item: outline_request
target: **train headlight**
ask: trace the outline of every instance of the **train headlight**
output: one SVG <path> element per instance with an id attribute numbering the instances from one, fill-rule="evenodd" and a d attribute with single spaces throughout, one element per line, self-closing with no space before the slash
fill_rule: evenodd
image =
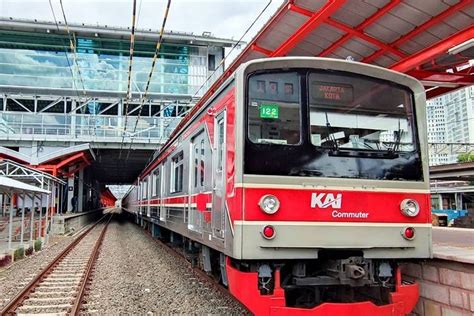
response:
<path id="1" fill-rule="evenodd" d="M 259 205 L 262 211 L 268 214 L 273 214 L 277 212 L 280 206 L 280 202 L 276 196 L 268 194 L 262 197 L 259 202 Z"/>
<path id="2" fill-rule="evenodd" d="M 414 200 L 410 199 L 406 199 L 402 201 L 400 207 L 401 211 L 405 216 L 410 217 L 414 217 L 418 215 L 420 210 L 418 202 Z"/>

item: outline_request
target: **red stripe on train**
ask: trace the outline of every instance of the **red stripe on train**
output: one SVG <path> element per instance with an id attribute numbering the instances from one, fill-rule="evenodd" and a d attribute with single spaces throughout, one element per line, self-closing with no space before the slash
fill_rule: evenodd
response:
<path id="1" fill-rule="evenodd" d="M 389 192 L 318 190 L 278 189 L 245 188 L 244 192 L 245 200 L 245 220 L 262 221 L 323 221 L 346 222 L 388 222 L 395 223 L 399 222 L 426 223 L 431 223 L 430 194 Z M 267 194 L 272 194 L 280 200 L 280 208 L 275 214 L 269 215 L 263 212 L 259 206 L 260 199 Z M 420 207 L 420 213 L 415 218 L 410 218 L 403 215 L 400 210 L 400 205 L 403 200 L 408 198 L 416 200 Z"/>

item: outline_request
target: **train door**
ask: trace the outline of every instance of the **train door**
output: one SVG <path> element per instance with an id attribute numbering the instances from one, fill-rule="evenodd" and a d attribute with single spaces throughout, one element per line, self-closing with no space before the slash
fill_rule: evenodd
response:
<path id="1" fill-rule="evenodd" d="M 225 125 L 226 127 L 225 116 L 226 112 L 224 111 L 215 117 L 214 126 L 215 135 L 214 140 L 214 164 L 215 168 L 213 168 L 213 188 L 212 211 L 212 231 L 214 237 L 224 238 L 225 222 L 225 191 L 226 186 L 225 175 L 225 164 L 226 160 L 225 141 Z"/>
<path id="2" fill-rule="evenodd" d="M 160 166 L 161 172 L 160 182 L 159 199 L 159 215 L 160 221 L 166 222 L 166 209 L 164 201 L 165 199 L 166 193 L 165 195 L 166 174 L 165 170 L 166 160 L 164 160 Z"/>
<path id="3" fill-rule="evenodd" d="M 203 212 L 207 212 L 206 208 L 199 204 L 197 200 L 202 198 L 205 188 L 205 142 L 206 134 L 204 130 L 191 140 L 191 145 L 190 178 L 189 176 L 190 182 L 190 200 L 193 200 L 193 195 L 195 203 L 190 203 L 189 211 L 188 226 L 189 229 L 201 233 L 203 226 Z"/>

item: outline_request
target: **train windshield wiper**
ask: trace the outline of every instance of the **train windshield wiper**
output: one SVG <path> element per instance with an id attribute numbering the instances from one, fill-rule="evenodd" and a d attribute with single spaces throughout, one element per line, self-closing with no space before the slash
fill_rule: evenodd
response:
<path id="1" fill-rule="evenodd" d="M 338 146 L 337 141 L 335 137 L 334 133 L 332 133 L 332 129 L 333 129 L 329 121 L 327 112 L 325 112 L 326 126 L 326 130 L 328 134 L 328 135 L 325 142 L 329 143 L 332 146 L 330 146 L 333 151 L 337 151 L 338 150 Z"/>

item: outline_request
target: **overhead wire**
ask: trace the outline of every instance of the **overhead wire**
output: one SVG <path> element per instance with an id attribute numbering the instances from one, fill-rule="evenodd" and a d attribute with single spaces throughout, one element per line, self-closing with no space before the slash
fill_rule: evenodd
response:
<path id="1" fill-rule="evenodd" d="M 159 38 L 156 45 L 154 55 L 152 61 L 151 67 L 145 87 L 144 92 L 140 99 L 139 111 L 137 116 L 133 130 L 131 134 L 132 138 L 131 139 L 129 148 L 127 154 L 126 161 L 128 161 L 133 142 L 134 138 L 133 138 L 137 128 L 141 115 L 142 110 L 145 102 L 147 98 L 150 85 L 158 57 L 159 53 L 163 40 L 165 29 L 166 24 L 170 9 L 171 1 L 172 0 L 168 0 L 167 3 L 163 20 L 159 35 Z"/>
<path id="2" fill-rule="evenodd" d="M 243 39 L 248 33 L 269 7 L 273 0 L 269 0 L 269 1 L 249 26 L 227 54 L 223 58 L 218 65 L 210 75 L 206 79 L 196 91 L 194 95 L 191 98 L 191 100 L 195 98 L 198 94 L 201 89 L 203 89 L 210 79 L 211 79 L 224 63 L 230 55 L 234 49 L 239 46 Z M 178 117 L 183 117 L 191 111 L 193 107 L 191 107 Z M 163 128 L 163 132 L 171 125 L 172 121 L 171 121 Z M 165 110 L 167 107 L 163 108 L 165 109 L 160 110 L 157 114 Z M 160 140 L 162 140 L 164 135 L 161 136 Z"/>
<path id="3" fill-rule="evenodd" d="M 71 74 L 73 88 L 76 92 L 78 98 L 80 98 L 79 92 L 77 86 L 75 76 L 73 69 L 73 67 L 68 55 L 67 49 L 68 48 L 64 47 L 64 51 L 66 60 Z M 59 34 L 60 30 L 59 26 L 56 16 L 51 0 L 49 0 L 50 9 L 52 13 L 56 28 Z"/>
<path id="4" fill-rule="evenodd" d="M 71 33 L 66 17 L 65 11 L 63 5 L 62 0 L 59 0 L 60 5 L 65 25 L 67 34 L 68 34 L 70 47 L 71 50 L 73 55 L 73 61 L 76 67 L 80 82 L 81 82 L 83 95 L 86 97 L 86 93 L 84 81 L 82 77 L 82 74 L 79 66 L 78 61 L 75 42 L 75 35 Z"/>
<path id="5" fill-rule="evenodd" d="M 125 135 L 127 128 L 128 122 L 129 106 L 130 100 L 132 97 L 131 85 L 132 83 L 132 75 L 133 61 L 135 41 L 135 29 L 137 20 L 136 13 L 136 0 L 133 0 L 132 17 L 132 24 L 130 41 L 129 60 L 128 71 L 127 86 L 127 90 L 125 98 L 125 112 L 124 125 L 124 129 L 122 133 L 122 139 L 120 144 L 119 159 L 121 158 L 122 154 L 123 146 L 125 139 Z M 140 5 L 141 7 L 141 2 Z"/>

